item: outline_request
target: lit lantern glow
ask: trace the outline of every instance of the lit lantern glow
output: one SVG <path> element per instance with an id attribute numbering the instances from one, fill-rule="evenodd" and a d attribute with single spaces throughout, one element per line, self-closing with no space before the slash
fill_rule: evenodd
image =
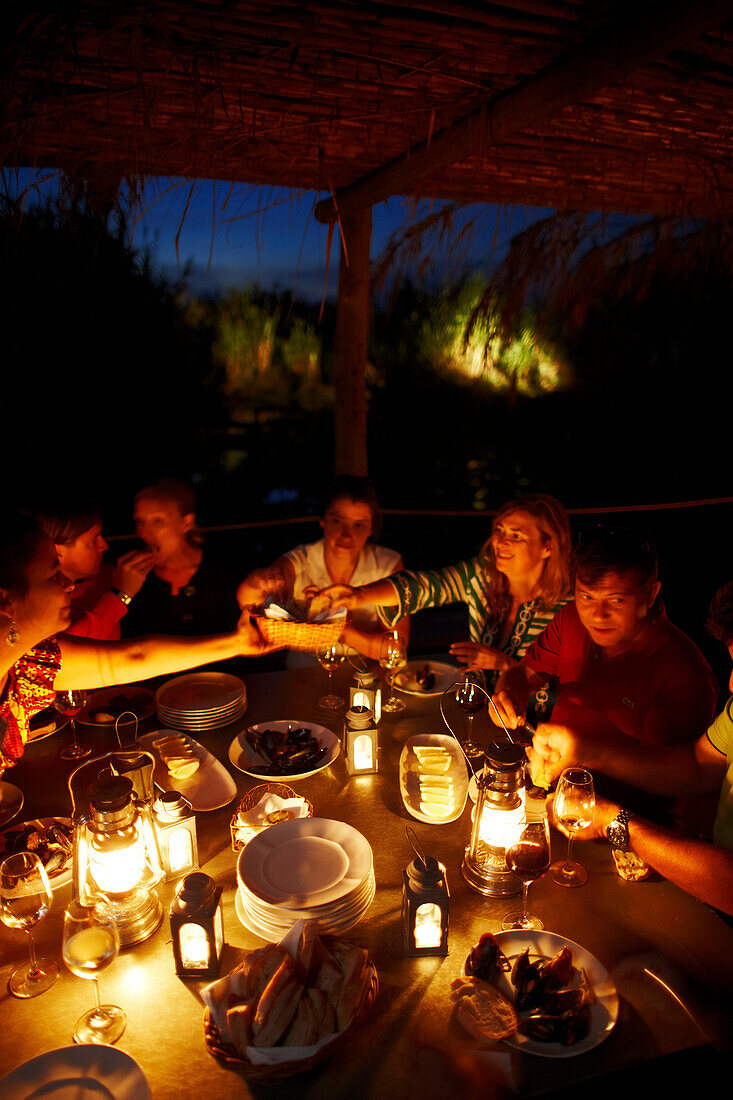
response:
<path id="1" fill-rule="evenodd" d="M 440 945 L 442 933 L 441 909 L 434 903 L 424 903 L 416 910 L 414 936 L 416 948 L 434 948 Z"/>
<path id="2" fill-rule="evenodd" d="M 191 804 L 178 792 L 170 791 L 162 793 L 154 804 L 155 822 L 166 881 L 171 881 L 195 869 L 198 865 L 196 821 L 191 809 Z"/>
<path id="3" fill-rule="evenodd" d="M 365 707 L 352 706 L 346 714 L 344 726 L 345 758 L 348 775 L 372 774 L 378 772 L 378 733 L 371 711 Z"/>
<path id="4" fill-rule="evenodd" d="M 382 693 L 381 682 L 371 669 L 357 669 L 354 684 L 350 686 L 350 708 L 364 707 L 371 711 L 376 725 L 378 725 L 381 718 Z"/>
<path id="5" fill-rule="evenodd" d="M 176 973 L 183 978 L 214 978 L 218 976 L 224 943 L 223 924 L 221 902 L 222 888 L 203 872 L 195 872 L 184 876 L 170 910 L 170 925 Z"/>
<path id="6" fill-rule="evenodd" d="M 434 858 L 422 856 L 412 861 L 403 873 L 403 888 L 402 921 L 405 952 L 409 956 L 444 956 L 448 954 L 449 908 L 449 892 L 445 867 Z"/>
<path id="7" fill-rule="evenodd" d="M 523 819 L 525 798 L 524 781 L 524 754 L 520 746 L 508 745 L 492 745 L 486 754 L 484 770 L 476 776 L 477 788 L 477 800 L 473 812 L 471 842 L 465 853 L 462 868 L 463 876 L 472 888 L 485 895 L 495 897 L 511 896 L 520 892 L 521 883 L 506 865 L 506 850 L 514 843 L 520 823 Z"/>

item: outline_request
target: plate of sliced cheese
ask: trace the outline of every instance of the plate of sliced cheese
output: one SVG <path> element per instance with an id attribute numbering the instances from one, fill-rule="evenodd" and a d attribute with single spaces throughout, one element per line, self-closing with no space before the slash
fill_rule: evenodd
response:
<path id="1" fill-rule="evenodd" d="M 462 813 L 466 802 L 468 787 L 468 776 L 464 757 L 459 746 L 452 736 L 439 734 L 425 734 L 412 737 L 406 743 L 401 753 L 399 767 L 400 791 L 404 805 L 412 816 L 425 823 L 445 823 L 457 819 Z"/>
<path id="2" fill-rule="evenodd" d="M 229 804 L 237 794 L 236 784 L 228 771 L 206 748 L 186 734 L 174 730 L 162 729 L 140 737 L 137 744 L 153 754 L 155 758 L 154 780 L 157 787 L 164 791 L 174 790 L 185 796 L 195 811 L 213 810 Z"/>

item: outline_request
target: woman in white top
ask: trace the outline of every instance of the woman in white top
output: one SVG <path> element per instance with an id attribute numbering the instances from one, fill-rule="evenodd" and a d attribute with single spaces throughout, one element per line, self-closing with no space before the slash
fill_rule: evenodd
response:
<path id="1" fill-rule="evenodd" d="M 368 541 L 380 531 L 381 519 L 376 494 L 367 479 L 345 475 L 336 479 L 327 496 L 323 513 L 319 521 L 323 531 L 323 538 L 315 543 L 300 546 L 282 556 L 269 567 L 254 571 L 238 586 L 237 597 L 241 608 L 261 605 L 268 597 L 301 600 L 332 584 L 362 585 L 388 576 L 404 568 L 399 553 Z M 351 649 L 378 660 L 380 640 L 385 629 L 375 608 L 363 608 L 356 611 L 344 631 L 343 642 Z M 407 642 L 409 619 L 405 617 L 396 626 Z"/>

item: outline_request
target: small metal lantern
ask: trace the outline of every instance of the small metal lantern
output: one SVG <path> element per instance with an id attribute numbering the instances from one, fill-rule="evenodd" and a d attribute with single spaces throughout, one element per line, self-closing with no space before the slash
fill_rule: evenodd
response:
<path id="1" fill-rule="evenodd" d="M 155 821 L 165 878 L 167 882 L 177 879 L 198 867 L 197 838 L 196 821 L 190 802 L 177 791 L 169 791 L 161 794 L 154 803 Z"/>
<path id="2" fill-rule="evenodd" d="M 378 773 L 378 733 L 372 712 L 365 706 L 354 706 L 346 712 L 344 725 L 345 757 L 347 770 L 350 776 Z"/>
<path id="3" fill-rule="evenodd" d="M 150 804 L 134 797 L 132 780 L 126 775 L 114 774 L 112 767 L 119 763 L 114 752 L 86 761 L 69 776 L 74 826 L 73 892 L 84 905 L 101 892 L 108 898 L 123 947 L 144 941 L 155 932 L 162 920 L 163 910 L 154 887 L 163 878 L 163 869 Z M 82 804 L 79 800 L 79 772 L 91 766 L 95 767 L 95 779 Z M 151 769 L 154 761 L 148 752 L 140 754 L 149 758 Z M 107 765 L 100 773 L 99 764 Z"/>
<path id="4" fill-rule="evenodd" d="M 376 676 L 374 671 L 370 668 L 356 668 L 355 681 L 350 687 L 349 704 L 351 708 L 360 707 L 366 707 L 372 712 L 375 724 L 379 724 L 381 718 L 382 698 L 382 691 L 381 682 Z"/>
<path id="5" fill-rule="evenodd" d="M 486 751 L 484 769 L 476 775 L 477 799 L 474 809 L 470 844 L 465 853 L 461 871 L 469 886 L 486 896 L 497 897 L 511 896 L 520 892 L 522 884 L 506 865 L 506 850 L 515 841 L 518 828 L 524 812 L 524 753 L 522 747 L 512 744 L 493 745 Z"/>
<path id="6" fill-rule="evenodd" d="M 403 872 L 403 888 L 402 919 L 405 953 L 409 956 L 446 956 L 448 952 L 449 910 L 449 889 L 444 865 L 432 857 L 425 857 L 414 832 L 409 826 L 406 831 L 416 853 L 416 857 Z"/>
<path id="7" fill-rule="evenodd" d="M 170 925 L 176 973 L 179 977 L 186 978 L 212 979 L 218 976 L 224 943 L 223 922 L 221 901 L 222 889 L 208 875 L 199 871 L 186 875 L 179 886 L 170 910 Z"/>

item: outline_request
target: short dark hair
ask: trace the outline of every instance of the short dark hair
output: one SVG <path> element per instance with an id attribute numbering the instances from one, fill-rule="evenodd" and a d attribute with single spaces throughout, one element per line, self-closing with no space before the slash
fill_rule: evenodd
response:
<path id="1" fill-rule="evenodd" d="M 632 528 L 597 524 L 581 533 L 574 554 L 574 576 L 585 584 L 596 584 L 608 573 L 633 573 L 640 587 L 647 588 L 658 580 L 658 559 L 656 551 L 647 537 Z"/>
<path id="2" fill-rule="evenodd" d="M 329 487 L 324 499 L 321 514 L 322 518 L 337 499 L 346 498 L 355 503 L 364 503 L 369 507 L 372 515 L 372 530 L 371 537 L 376 537 L 381 529 L 382 521 L 381 513 L 376 492 L 371 482 L 365 477 L 350 475 L 338 475 Z"/>
<path id="3" fill-rule="evenodd" d="M 37 517 L 45 532 L 56 545 L 65 545 L 73 542 L 83 534 L 102 521 L 102 512 L 92 501 L 73 501 L 67 500 L 63 504 L 43 507 L 37 511 Z"/>
<path id="4" fill-rule="evenodd" d="M 28 580 L 26 571 L 34 557 L 41 542 L 45 540 L 45 534 L 40 524 L 33 516 L 23 513 L 15 513 L 4 519 L 0 535 L 0 586 L 15 596 L 22 597 L 28 592 Z"/>
<path id="5" fill-rule="evenodd" d="M 706 623 L 706 627 L 710 635 L 718 641 L 727 646 L 733 641 L 733 581 L 730 581 L 717 591 L 710 604 Z"/>

